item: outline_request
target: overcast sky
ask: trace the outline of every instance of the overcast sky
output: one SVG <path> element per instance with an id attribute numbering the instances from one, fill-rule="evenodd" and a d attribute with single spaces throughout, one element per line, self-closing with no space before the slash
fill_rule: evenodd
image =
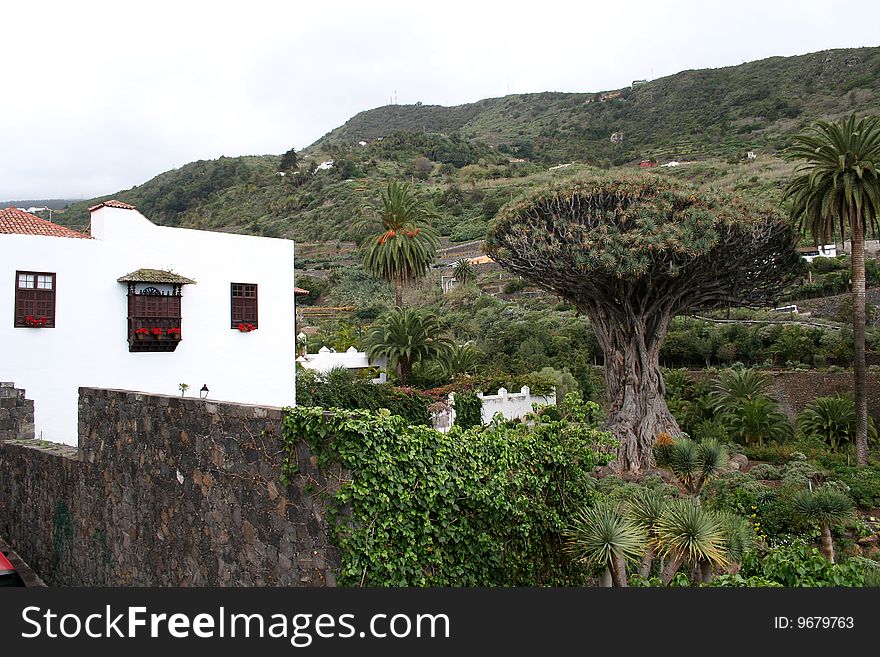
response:
<path id="1" fill-rule="evenodd" d="M 551 91 L 588 92 L 618 88 L 640 78 L 656 78 L 689 69 L 728 66 L 771 56 L 803 54 L 824 49 L 880 45 L 880 3 L 844 0 L 757 1 L 659 0 L 487 2 L 458 0 L 407 2 L 294 0 L 105 2 L 32 0 L 1 5 L 0 80 L 4 92 L 0 124 L 0 200 L 94 197 L 141 184 L 157 174 L 195 160 L 250 154 L 280 154 L 292 147 L 302 149 L 358 112 L 390 102 L 455 105 L 512 93 Z"/>

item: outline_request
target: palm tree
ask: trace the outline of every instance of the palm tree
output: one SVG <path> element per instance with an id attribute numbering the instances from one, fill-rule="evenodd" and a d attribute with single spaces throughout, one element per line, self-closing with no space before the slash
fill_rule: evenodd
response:
<path id="1" fill-rule="evenodd" d="M 766 397 L 758 397 L 742 401 L 736 406 L 730 408 L 721 414 L 721 419 L 728 430 L 729 435 L 742 444 L 747 445 L 756 444 L 763 445 L 765 438 L 774 441 L 781 441 L 790 435 L 791 427 L 788 418 L 782 413 L 777 410 L 776 403 Z"/>
<path id="2" fill-rule="evenodd" d="M 566 550 L 576 559 L 594 566 L 604 567 L 604 572 L 599 586 L 608 586 L 627 587 L 628 583 L 626 560 L 642 559 L 645 540 L 645 533 L 638 525 L 624 516 L 618 506 L 607 502 L 602 502 L 593 507 L 584 508 L 575 514 L 572 523 L 565 533 L 568 539 Z"/>
<path id="3" fill-rule="evenodd" d="M 363 264 L 366 271 L 395 285 L 397 307 L 402 307 L 402 287 L 425 275 L 434 259 L 439 242 L 437 234 L 431 227 L 430 220 L 437 215 L 410 184 L 391 181 L 383 192 L 378 205 L 366 204 L 364 208 L 369 217 L 359 223 L 362 228 L 369 227 L 381 228 L 381 232 L 370 237 L 365 250 Z M 380 226 L 375 226 L 375 219 L 379 220 Z"/>
<path id="4" fill-rule="evenodd" d="M 834 396 L 818 397 L 809 402 L 798 416 L 797 421 L 798 432 L 806 436 L 817 436 L 830 445 L 832 451 L 837 451 L 844 442 L 853 442 L 856 432 L 856 419 L 855 404 L 852 396 L 839 394 Z M 868 420 L 868 437 L 877 440 L 877 431 L 873 419 L 869 415 Z"/>
<path id="5" fill-rule="evenodd" d="M 795 143 L 785 152 L 790 159 L 802 160 L 785 189 L 783 198 L 792 200 L 790 213 L 801 229 L 808 227 L 816 244 L 832 241 L 837 228 L 842 239 L 849 232 L 852 248 L 851 278 L 852 282 L 854 349 L 854 384 L 856 415 L 856 449 L 858 465 L 867 465 L 867 401 L 865 385 L 866 364 L 865 357 L 866 314 L 865 277 L 865 240 L 868 224 L 876 234 L 880 206 L 880 116 L 867 117 L 857 121 L 854 114 L 838 123 L 821 121 L 793 139 Z"/>
<path id="6" fill-rule="evenodd" d="M 370 360 L 387 359 L 390 366 L 394 367 L 402 385 L 408 385 L 410 374 L 414 365 L 444 358 L 452 347 L 452 342 L 442 335 L 442 328 L 435 316 L 418 310 L 398 308 L 387 314 L 370 327 L 365 338 L 366 352 Z"/>
<path id="7" fill-rule="evenodd" d="M 793 499 L 794 511 L 820 526 L 822 538 L 822 551 L 827 560 L 831 563 L 835 563 L 835 555 L 831 527 L 844 521 L 851 517 L 853 512 L 852 503 L 846 495 L 838 491 L 828 488 L 823 488 L 816 490 L 802 490 Z"/>
<path id="8" fill-rule="evenodd" d="M 712 393 L 718 410 L 723 411 L 736 406 L 743 401 L 767 396 L 769 381 L 764 374 L 752 369 L 729 369 L 721 372 L 713 382 L 713 388 Z"/>
<path id="9" fill-rule="evenodd" d="M 463 286 L 468 285 L 476 279 L 476 270 L 467 258 L 462 258 L 457 261 L 454 264 L 452 272 L 456 281 Z"/>

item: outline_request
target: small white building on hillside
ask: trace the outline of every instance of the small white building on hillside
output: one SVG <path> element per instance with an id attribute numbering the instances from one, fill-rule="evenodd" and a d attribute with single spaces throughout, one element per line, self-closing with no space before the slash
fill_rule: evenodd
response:
<path id="1" fill-rule="evenodd" d="M 14 208 L 0 210 L 0 381 L 13 382 L 35 402 L 35 437 L 76 445 L 78 387 L 114 388 L 165 394 L 181 394 L 181 384 L 187 384 L 186 396 L 197 396 L 205 385 L 208 399 L 281 406 L 295 403 L 294 275 L 294 243 L 288 240 L 156 226 L 131 205 L 109 200 L 92 208 L 89 235 L 81 234 Z"/>

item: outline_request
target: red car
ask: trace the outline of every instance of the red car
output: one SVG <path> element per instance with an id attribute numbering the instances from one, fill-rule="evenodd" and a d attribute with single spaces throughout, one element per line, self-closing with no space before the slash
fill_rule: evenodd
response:
<path id="1" fill-rule="evenodd" d="M 0 587 L 7 586 L 23 586 L 23 583 L 21 579 L 13 566 L 3 553 L 0 551 Z"/>

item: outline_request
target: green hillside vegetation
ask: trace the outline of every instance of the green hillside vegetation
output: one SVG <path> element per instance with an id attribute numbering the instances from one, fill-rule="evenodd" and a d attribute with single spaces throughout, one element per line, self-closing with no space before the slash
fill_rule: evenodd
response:
<path id="1" fill-rule="evenodd" d="M 57 220 L 80 230 L 88 224 L 87 207 L 111 197 L 136 205 L 147 217 L 160 224 L 288 238 L 309 242 L 362 239 L 351 227 L 377 189 L 389 179 L 406 179 L 417 183 L 440 210 L 439 233 L 452 243 L 481 239 L 491 218 L 501 206 L 537 184 L 586 172 L 588 167 L 632 165 L 643 159 L 680 160 L 682 167 L 654 169 L 657 173 L 777 202 L 792 166 L 774 156 L 793 134 L 817 118 L 833 118 L 853 110 L 866 113 L 880 111 L 880 47 L 829 51 L 796 57 L 774 58 L 722 69 L 684 72 L 621 91 L 618 97 L 603 101 L 600 93 L 553 93 L 513 95 L 455 107 L 390 105 L 361 113 L 298 154 L 298 170 L 279 171 L 281 155 L 235 157 L 193 162 L 130 189 L 72 204 Z M 316 171 L 318 164 L 333 159 L 333 168 Z M 748 149 L 759 153 L 756 160 L 745 160 Z M 611 134 L 622 133 L 623 142 L 611 142 Z"/>

